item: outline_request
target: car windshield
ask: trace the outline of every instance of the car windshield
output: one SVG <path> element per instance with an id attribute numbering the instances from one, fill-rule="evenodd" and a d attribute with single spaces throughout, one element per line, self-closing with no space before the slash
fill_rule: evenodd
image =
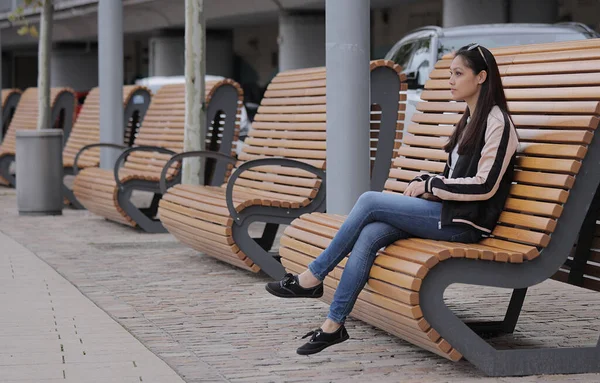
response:
<path id="1" fill-rule="evenodd" d="M 431 38 L 427 37 L 405 43 L 396 51 L 390 56 L 386 56 L 386 59 L 392 60 L 403 68 L 403 72 L 408 74 L 409 87 L 411 88 L 423 86 L 431 69 L 430 67 L 431 49 Z"/>
<path id="2" fill-rule="evenodd" d="M 440 48 L 438 52 L 438 60 L 445 54 L 459 49 L 471 43 L 478 43 L 485 47 L 490 49 L 503 46 L 508 46 L 530 44 L 544 43 L 564 41 L 585 39 L 590 37 L 580 33 L 533 33 L 511 34 L 504 35 L 500 34 L 475 36 L 440 37 Z"/>

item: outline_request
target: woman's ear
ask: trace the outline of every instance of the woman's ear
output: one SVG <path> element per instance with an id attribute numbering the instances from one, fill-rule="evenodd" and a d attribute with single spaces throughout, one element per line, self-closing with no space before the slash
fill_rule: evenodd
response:
<path id="1" fill-rule="evenodd" d="M 486 81 L 487 77 L 487 71 L 483 70 L 477 75 L 478 79 L 478 84 L 482 84 Z"/>

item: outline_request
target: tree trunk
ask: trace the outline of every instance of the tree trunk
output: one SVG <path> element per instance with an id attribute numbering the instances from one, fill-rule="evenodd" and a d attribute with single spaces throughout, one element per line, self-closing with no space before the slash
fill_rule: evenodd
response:
<path id="1" fill-rule="evenodd" d="M 185 118 L 184 151 L 205 150 L 206 125 L 205 90 L 205 31 L 203 7 L 204 0 L 185 0 L 186 21 L 185 26 L 185 100 Z M 182 184 L 203 184 L 204 182 L 203 160 L 198 158 L 186 158 L 183 163 L 182 178 Z"/>
<path id="2" fill-rule="evenodd" d="M 42 8 L 40 24 L 40 32 L 38 48 L 38 109 L 39 111 L 37 125 L 38 130 L 51 128 L 50 89 L 50 57 L 52 38 L 53 0 L 46 0 Z"/>

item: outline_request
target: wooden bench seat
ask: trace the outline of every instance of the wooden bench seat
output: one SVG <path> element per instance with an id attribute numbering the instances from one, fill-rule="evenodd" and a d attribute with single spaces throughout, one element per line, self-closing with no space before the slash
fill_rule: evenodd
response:
<path id="1" fill-rule="evenodd" d="M 96 87 L 89 92 L 75 124 L 63 150 L 63 166 L 65 175 L 74 175 L 74 162 L 77 155 L 83 148 L 100 142 L 100 88 Z M 151 91 L 143 86 L 129 85 L 123 87 L 124 128 L 124 146 L 130 147 L 148 108 L 151 98 Z M 100 147 L 95 147 L 84 151 L 78 159 L 77 166 L 79 170 L 90 167 L 98 167 L 100 162 Z M 71 204 L 76 208 L 84 208 L 67 185 L 63 182 L 63 192 L 66 204 Z"/>
<path id="2" fill-rule="evenodd" d="M 268 86 L 237 164 L 233 179 L 220 187 L 189 185 L 176 185 L 167 192 L 160 203 L 159 214 L 166 228 L 182 242 L 199 251 L 235 266 L 256 272 L 261 269 L 273 277 L 282 276 L 283 268 L 270 252 L 278 226 L 287 223 L 304 212 L 324 210 L 322 182 L 326 156 L 325 68 L 309 68 L 279 73 Z M 370 129 L 371 143 L 372 189 L 381 191 L 393 151 L 397 150 L 402 128 L 406 95 L 399 92 L 406 89 L 403 76 L 399 75 L 400 68 L 389 61 L 381 61 L 371 63 L 371 86 L 372 117 Z M 251 238 L 247 227 L 254 221 L 266 223 L 261 238 Z M 235 218 L 228 206 L 226 192 L 227 185 L 231 185 L 232 191 L 231 209 L 235 209 Z M 303 169 L 297 168 L 301 164 L 309 165 Z"/>
<path id="3" fill-rule="evenodd" d="M 17 106 L 23 92 L 19 89 L 2 89 L 1 95 L 2 115 L 2 133 L 0 137 L 0 143 L 6 134 L 11 121 L 14 115 Z"/>
<path id="4" fill-rule="evenodd" d="M 10 172 L 10 165 L 14 162 L 16 147 L 16 130 L 34 130 L 37 128 L 38 110 L 38 93 L 37 88 L 28 88 L 22 95 L 13 117 L 0 147 L 0 185 L 10 186 L 14 187 L 16 183 L 15 175 Z M 73 121 L 76 101 L 74 91 L 68 88 L 50 88 L 51 121 L 53 122 L 53 127 L 62 129 L 64 133 L 64 140 L 68 139 Z"/>
<path id="5" fill-rule="evenodd" d="M 496 376 L 600 371 L 600 347 L 565 349 L 496 350 L 479 337 L 480 332 L 509 333 L 514 330 L 527 288 L 552 276 L 568 256 L 600 179 L 600 139 L 595 132 L 599 123 L 600 89 L 596 84 L 600 67 L 593 64 L 600 53 L 600 39 L 568 43 L 542 44 L 492 50 L 498 61 L 511 113 L 520 138 L 514 183 L 498 224 L 491 235 L 477 244 L 450 243 L 416 238 L 398 241 L 379 252 L 368 281 L 351 315 L 452 361 L 459 361 L 463 356 L 487 374 Z M 447 156 L 442 148 L 465 109 L 465 103 L 451 101 L 448 82 L 451 56 L 438 62 L 422 94 L 423 102 L 419 103 L 390 171 L 384 193 L 401 193 L 415 176 L 424 173 L 442 173 Z M 344 220 L 344 216 L 314 213 L 295 219 L 282 236 L 280 252 L 282 263 L 290 272 L 299 273 L 326 248 Z M 464 324 L 443 302 L 443 292 L 453 282 L 515 289 L 504 322 Z M 325 280 L 324 300 L 330 302 L 344 267 L 345 259 Z M 582 82 L 582 75 L 590 79 Z"/>
<path id="6" fill-rule="evenodd" d="M 159 186 L 161 171 L 172 154 L 183 152 L 185 111 L 185 83 L 162 86 L 152 100 L 135 140 L 135 146 L 123 153 L 124 162 L 123 167 L 119 169 L 119 183 L 124 187 L 120 188 L 114 176 L 114 170 L 89 167 L 80 172 L 74 179 L 74 194 L 84 207 L 96 214 L 117 222 L 134 227 L 138 226 L 148 232 L 165 232 L 162 224 L 154 218 L 161 194 Z M 239 117 L 243 96 L 241 88 L 235 81 L 227 80 L 206 82 L 207 128 L 206 146 L 216 151 L 223 151 L 229 156 L 236 150 L 233 144 L 239 133 Z M 151 206 L 143 209 L 136 206 L 130 201 L 133 190 L 153 191 L 154 195 Z M 221 184 L 229 172 L 228 164 L 216 164 L 211 168 L 215 175 L 214 184 Z M 168 182 L 175 182 L 179 176 L 179 165 L 175 164 L 168 172 Z"/>

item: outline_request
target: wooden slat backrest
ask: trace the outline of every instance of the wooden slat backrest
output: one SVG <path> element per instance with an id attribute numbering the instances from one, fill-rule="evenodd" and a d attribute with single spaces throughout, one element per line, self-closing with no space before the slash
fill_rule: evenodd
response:
<path id="1" fill-rule="evenodd" d="M 86 97 L 84 104 L 74 125 L 63 152 L 63 164 L 66 166 L 72 166 L 75 156 L 83 146 L 100 142 L 100 88 L 96 87 L 91 90 Z M 96 166 L 99 162 L 100 148 L 93 148 L 83 153 L 79 160 L 80 164 L 87 167 L 92 166 Z M 123 96 L 124 106 L 126 106 L 135 91 L 144 87 L 133 85 L 123 86 Z"/>
<path id="2" fill-rule="evenodd" d="M 580 50 L 586 50 L 592 48 L 600 48 L 600 39 L 590 39 L 588 40 L 569 41 L 559 42 L 554 42 L 538 44 L 531 44 L 516 46 L 502 47 L 491 49 L 491 51 L 497 59 L 497 62 L 499 62 L 507 57 L 512 57 L 513 55 L 517 55 L 521 58 L 527 58 L 531 54 L 543 54 L 550 53 L 560 58 L 562 53 Z M 451 61 L 453 57 L 453 53 L 447 53 L 436 63 L 435 67 L 449 67 Z"/>
<path id="3" fill-rule="evenodd" d="M 510 47 L 491 49 L 496 58 L 501 74 L 507 71 L 510 65 L 510 74 L 549 74 L 572 73 L 570 66 L 575 65 L 583 72 L 596 72 L 600 61 L 600 54 L 592 48 L 600 47 L 597 38 L 580 42 L 572 42 L 541 44 L 523 46 L 524 53 L 514 54 L 515 49 Z M 445 78 L 452 60 L 448 54 L 443 59 L 438 61 L 435 66 L 435 70 L 430 75 L 430 79 Z"/>
<path id="4" fill-rule="evenodd" d="M 325 67 L 294 70 L 279 73 L 268 86 L 239 159 L 243 161 L 272 157 L 282 157 L 301 161 L 322 169 L 326 169 L 326 92 Z M 298 197 L 311 198 L 316 195 L 320 182 L 313 174 L 301 170 L 276 166 L 267 166 L 252 169 L 243 173 L 235 184 L 241 186 L 246 190 L 254 190 L 260 193 L 272 193 L 293 199 Z M 374 159 L 376 143 L 379 133 L 380 110 L 376 107 L 372 109 L 370 132 L 372 141 L 370 158 Z M 381 61 L 371 63 L 371 69 L 383 65 L 394 66 L 392 62 Z"/>
<path id="5" fill-rule="evenodd" d="M 146 145 L 163 147 L 179 153 L 183 151 L 184 139 L 185 109 L 185 84 L 172 84 L 161 87 L 153 97 L 135 141 L 136 146 Z M 124 164 L 123 168 L 142 173 L 151 173 L 159 175 L 170 156 L 154 152 L 133 152 Z M 221 86 L 227 84 L 235 86 L 238 90 L 239 95 L 238 104 L 238 111 L 240 107 L 243 94 L 238 84 L 228 79 L 217 81 L 209 81 L 205 83 L 205 98 L 207 106 L 214 92 Z M 168 174 L 172 175 L 178 170 L 178 165 L 174 165 Z M 239 116 L 236 116 L 236 128 L 239 132 Z"/>
<path id="6" fill-rule="evenodd" d="M 321 169 L 325 169 L 326 111 L 326 99 L 325 68 L 310 68 L 281 72 L 273 79 L 267 88 L 239 158 L 241 162 L 266 157 L 283 157 L 303 161 Z M 313 174 L 295 169 L 273 166 L 255 168 L 242 174 L 235 184 L 246 188 L 255 189 L 259 192 L 273 192 L 284 196 L 309 197 L 316 195 L 316 189 L 320 183 Z"/>
<path id="7" fill-rule="evenodd" d="M 6 102 L 9 97 L 13 94 L 21 94 L 22 92 L 21 90 L 17 89 L 2 89 L 1 96 L 1 104 L 4 109 L 4 107 Z"/>
<path id="8" fill-rule="evenodd" d="M 595 70 L 580 64 L 582 55 L 592 57 L 600 56 L 600 41 L 596 40 L 576 41 L 571 45 L 563 43 L 501 49 L 496 51 L 498 61 L 502 61 L 504 56 L 510 55 L 516 64 L 505 64 L 501 74 L 511 113 L 520 138 L 516 167 L 515 181 L 503 212 L 491 238 L 485 239 L 481 243 L 506 249 L 522 250 L 535 247 L 536 251 L 527 252 L 530 258 L 537 256 L 540 250 L 547 245 L 563 208 L 599 121 L 598 116 L 600 93 L 600 86 L 590 86 L 586 81 L 582 81 L 582 72 L 594 79 L 600 75 L 600 66 Z M 448 156 L 442 148 L 464 110 L 464 102 L 452 102 L 448 84 L 449 72 L 447 68 L 439 71 L 436 79 L 427 81 L 422 97 L 425 101 L 418 104 L 417 111 L 407 129 L 399 155 L 394 161 L 386 187 L 387 192 L 402 192 L 411 179 L 422 172 L 438 173 L 442 172 Z M 551 59 L 555 53 L 560 56 L 562 73 L 558 82 L 552 71 L 533 68 L 529 71 L 512 70 L 522 65 L 519 60 L 532 52 L 544 52 L 546 62 L 549 66 L 556 65 Z M 565 58 L 564 51 L 578 51 L 571 59 Z M 447 60 L 435 67 L 447 66 Z"/>
<path id="9" fill-rule="evenodd" d="M 38 110 L 38 93 L 37 88 L 28 88 L 22 95 L 4 140 L 0 146 L 0 155 L 5 154 L 9 154 L 14 155 L 16 150 L 16 130 L 35 130 L 37 126 Z M 72 89 L 66 88 L 51 88 L 50 92 L 51 108 L 59 96 L 64 92 L 69 92 L 74 93 Z"/>

